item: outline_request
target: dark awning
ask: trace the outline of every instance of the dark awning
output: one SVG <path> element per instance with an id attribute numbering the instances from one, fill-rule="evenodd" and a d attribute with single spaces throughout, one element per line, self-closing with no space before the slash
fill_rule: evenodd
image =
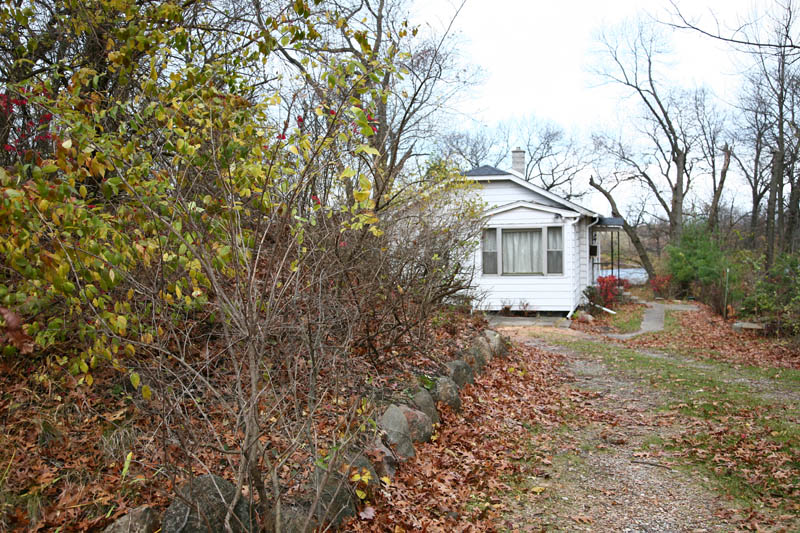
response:
<path id="1" fill-rule="evenodd" d="M 624 224 L 624 219 L 621 217 L 600 217 L 599 222 L 594 227 L 617 228 L 622 228 Z"/>

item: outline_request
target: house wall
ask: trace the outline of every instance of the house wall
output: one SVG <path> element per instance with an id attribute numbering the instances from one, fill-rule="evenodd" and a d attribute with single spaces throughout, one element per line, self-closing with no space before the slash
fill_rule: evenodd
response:
<path id="1" fill-rule="evenodd" d="M 581 218 L 575 226 L 573 245 L 575 250 L 573 268 L 574 276 L 576 281 L 573 294 L 573 308 L 580 304 L 583 296 L 583 290 L 586 285 L 585 281 L 587 276 L 588 254 L 587 224 L 585 218 Z"/>
<path id="2" fill-rule="evenodd" d="M 564 208 L 564 206 L 560 205 L 553 201 L 528 189 L 526 189 L 509 180 L 503 180 L 501 181 L 494 181 L 482 182 L 479 192 L 482 198 L 488 205 L 488 209 L 518 201 L 528 201 L 553 207 Z"/>
<path id="3" fill-rule="evenodd" d="M 574 310 L 578 268 L 580 260 L 576 244 L 578 240 L 572 218 L 558 218 L 552 213 L 521 207 L 492 216 L 487 222 L 486 227 L 503 229 L 542 228 L 557 226 L 563 227 L 564 265 L 564 274 L 516 275 L 501 274 L 483 275 L 482 270 L 482 255 L 479 249 L 475 256 L 476 270 L 475 282 L 479 293 L 483 298 L 479 304 L 482 309 L 491 310 L 499 310 L 507 306 L 514 310 L 549 311 L 561 311 L 568 312 Z M 502 241 L 501 232 L 498 236 L 498 242 Z"/>

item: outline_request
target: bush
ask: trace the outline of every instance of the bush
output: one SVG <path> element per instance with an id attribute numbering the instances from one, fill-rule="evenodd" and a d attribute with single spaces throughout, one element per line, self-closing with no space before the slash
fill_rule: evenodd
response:
<path id="1" fill-rule="evenodd" d="M 669 258 L 668 267 L 672 281 L 676 284 L 679 296 L 691 296 L 709 305 L 719 314 L 723 314 L 727 303 L 740 297 L 740 293 L 731 290 L 737 286 L 739 269 L 729 259 L 726 253 L 712 234 L 704 222 L 685 225 L 679 244 L 667 246 Z"/>
<path id="2" fill-rule="evenodd" d="M 649 284 L 655 296 L 665 298 L 669 296 L 670 292 L 672 277 L 671 275 L 657 275 L 649 280 Z"/>
<path id="3" fill-rule="evenodd" d="M 756 317 L 766 323 L 773 332 L 795 336 L 800 334 L 800 259 L 795 255 L 786 255 L 779 257 L 773 267 L 768 272 L 763 270 L 761 257 L 747 263 L 752 272 L 748 294 L 742 301 L 742 310 L 744 314 Z"/>
<path id="4" fill-rule="evenodd" d="M 626 288 L 628 284 L 627 280 L 619 280 L 616 276 L 610 275 L 608 276 L 601 276 L 597 278 L 597 286 L 592 286 L 588 287 L 584 290 L 584 294 L 589 302 L 597 306 L 612 308 L 619 303 L 621 293 L 620 287 Z"/>

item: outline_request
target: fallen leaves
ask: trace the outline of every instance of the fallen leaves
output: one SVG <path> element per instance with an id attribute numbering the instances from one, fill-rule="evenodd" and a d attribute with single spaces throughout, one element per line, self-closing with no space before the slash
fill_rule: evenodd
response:
<path id="1" fill-rule="evenodd" d="M 549 463 L 545 451 L 527 450 L 525 454 L 519 453 L 531 442 L 533 426 L 545 430 L 536 437 L 546 440 L 547 430 L 560 425 L 571 404 L 570 398 L 561 387 L 565 379 L 561 369 L 562 355 L 542 351 L 526 346 L 516 346 L 508 359 L 494 359 L 475 383 L 462 390 L 463 411 L 459 414 L 443 408 L 443 422 L 436 442 L 419 445 L 414 459 L 400 466 L 397 477 L 387 491 L 386 499 L 370 503 L 377 513 L 373 520 L 355 519 L 345 529 L 357 531 L 392 531 L 399 527 L 405 531 L 453 532 L 458 531 L 495 531 L 504 528 L 505 503 L 495 496 L 510 492 L 509 479 L 545 474 L 541 469 Z M 531 494 L 541 494 L 545 487 L 533 487 Z M 509 373 L 514 373 L 514 379 L 509 379 Z"/>
<path id="2" fill-rule="evenodd" d="M 708 306 L 698 304 L 698 311 L 687 311 L 673 312 L 678 327 L 651 334 L 637 336 L 624 342 L 628 346 L 642 348 L 653 348 L 676 352 L 698 358 L 707 358 L 730 363 L 751 365 L 761 367 L 776 367 L 800 369 L 800 348 L 789 339 L 769 338 L 760 337 L 749 333 L 737 333 L 732 330 L 731 324 L 714 313 Z"/>
<path id="3" fill-rule="evenodd" d="M 22 354 L 29 354 L 33 352 L 34 342 L 32 338 L 23 331 L 22 327 L 24 323 L 22 317 L 18 314 L 4 307 L 0 307 L 0 314 L 3 318 L 5 323 L 4 332 L 0 337 L 0 349 L 4 344 L 8 344 L 14 347 Z"/>

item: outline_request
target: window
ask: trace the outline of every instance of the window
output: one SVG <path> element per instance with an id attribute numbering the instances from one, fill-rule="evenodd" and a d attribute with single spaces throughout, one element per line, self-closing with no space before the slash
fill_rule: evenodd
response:
<path id="1" fill-rule="evenodd" d="M 483 274 L 498 274 L 497 255 L 497 229 L 486 229 L 483 231 L 482 250 L 482 260 Z"/>
<path id="2" fill-rule="evenodd" d="M 530 230 L 506 230 L 502 232 L 502 270 L 504 274 L 528 274 L 543 273 L 542 264 L 542 232 L 539 228 Z"/>
<path id="3" fill-rule="evenodd" d="M 563 274 L 563 228 L 559 227 L 549 227 L 547 230 L 547 274 Z"/>

